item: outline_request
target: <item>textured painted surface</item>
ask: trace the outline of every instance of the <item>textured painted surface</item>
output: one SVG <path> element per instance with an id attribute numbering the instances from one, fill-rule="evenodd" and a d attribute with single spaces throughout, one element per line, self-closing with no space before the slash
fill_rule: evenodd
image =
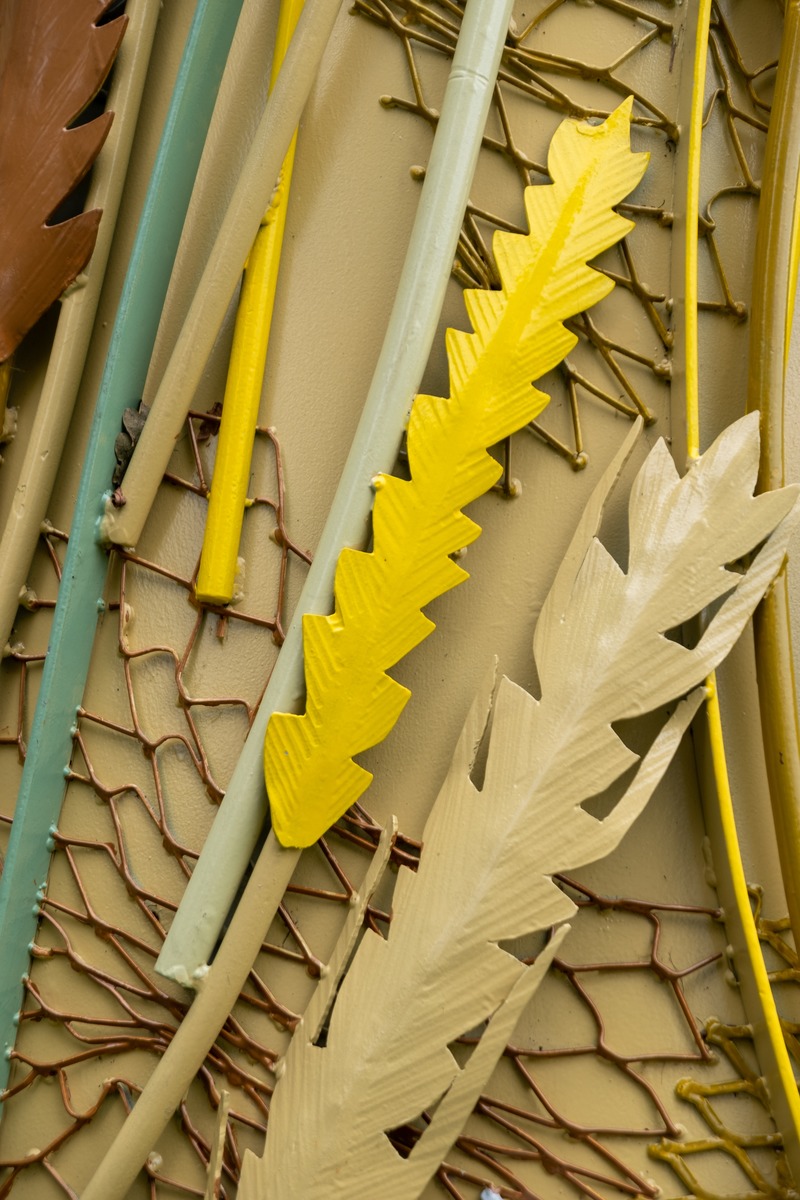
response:
<path id="1" fill-rule="evenodd" d="M 526 190 L 527 236 L 497 233 L 492 244 L 502 284 L 501 291 L 468 290 L 464 296 L 474 333 L 447 331 L 451 397 L 417 396 L 411 410 L 407 438 L 410 481 L 383 474 L 374 479 L 373 548 L 369 554 L 344 548 L 338 562 L 335 584 L 336 608 L 332 616 L 305 615 L 303 625 L 307 701 L 305 715 L 274 714 L 265 739 L 265 774 L 273 827 L 282 845 L 309 846 L 361 796 L 373 777 L 351 759 L 383 739 L 394 726 L 411 693 L 385 673 L 435 628 L 419 610 L 468 576 L 450 556 L 477 539 L 481 529 L 460 510 L 490 488 L 503 472 L 499 463 L 488 454 L 488 448 L 523 427 L 540 413 L 550 397 L 531 384 L 557 365 L 578 340 L 562 322 L 595 304 L 612 290 L 613 282 L 586 264 L 629 232 L 632 224 L 612 209 L 638 185 L 648 161 L 630 152 L 630 100 L 599 126 L 566 121 L 553 137 L 547 161 L 553 184 Z"/>
<path id="2" fill-rule="evenodd" d="M 0 95 L 0 205 L 4 214 L 0 230 L 0 362 L 10 356 L 26 332 L 84 268 L 94 248 L 101 212 L 95 208 L 52 226 L 46 222 L 89 170 L 109 131 L 113 116 L 109 111 L 74 129 L 67 129 L 98 92 L 112 66 L 128 21 L 123 17 L 97 28 L 94 24 L 111 4 L 111 0 L 70 0 L 54 5 L 41 0 L 6 3 L 0 18 L 0 33 L 4 41 Z"/>
<path id="3" fill-rule="evenodd" d="M 391 399 L 404 398 L 403 380 L 417 375 L 430 340 L 447 278 L 446 272 L 480 145 L 480 140 L 508 26 L 510 4 L 489 6 L 481 0 L 471 0 L 465 11 L 446 94 L 442 124 L 435 139 L 429 181 L 421 199 L 381 356 L 342 480 L 361 474 L 370 448 L 391 444 L 398 413 L 396 402 L 388 406 L 389 420 L 383 420 L 381 383 L 389 362 L 396 366 Z M 258 855 L 212 965 L 204 963 L 190 970 L 183 961 L 163 963 L 164 951 L 156 966 L 169 977 L 197 986 L 201 993 L 88 1186 L 86 1200 L 119 1200 L 146 1159 L 148 1148 L 160 1133 L 210 1049 L 248 974 L 265 934 L 261 932 L 279 910 L 281 896 L 294 871 L 296 854 L 282 850 L 271 831 Z M 289 90 L 299 94 L 302 79 L 317 60 L 311 48 L 301 71 L 304 37 L 312 35 L 318 52 L 325 24 L 310 26 L 303 12 L 285 64 L 267 106 L 233 199 L 253 179 L 253 152 L 269 127 L 272 108 L 287 77 Z M 229 862 L 218 873 L 221 886 L 202 896 L 200 911 L 193 910 L 189 893 L 182 903 L 180 916 L 201 925 L 201 934 L 219 928 L 227 910 L 218 903 L 221 889 L 237 881 Z M 358 523 L 362 508 L 341 483 L 315 564 L 328 560 L 343 539 L 337 536 L 348 520 Z M 254 722 L 229 789 L 229 804 L 239 801 L 236 775 L 248 780 L 258 724 Z M 212 267 L 227 243 L 220 234 L 200 284 L 201 313 L 208 293 L 202 285 L 217 279 Z M 222 222 L 230 235 L 236 232 L 236 202 Z M 180 340 L 187 340 L 197 296 Z M 262 183 L 273 165 L 257 164 Z M 424 294 L 429 305 L 421 319 L 416 315 Z M 313 568 L 300 601 L 301 607 L 312 584 Z M 424 277 L 427 283 L 420 293 L 413 284 Z M 203 883 L 199 863 L 192 882 Z M 235 846 L 236 851 L 247 854 L 251 844 Z M 206 845 L 205 864 L 213 862 Z M 269 708 L 265 697 L 258 715 Z M 246 786 L 245 797 L 252 799 L 252 788 Z"/>

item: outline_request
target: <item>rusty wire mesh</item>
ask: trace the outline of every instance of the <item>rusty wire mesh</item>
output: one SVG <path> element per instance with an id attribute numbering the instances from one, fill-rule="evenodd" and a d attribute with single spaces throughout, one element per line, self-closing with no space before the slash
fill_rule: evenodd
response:
<path id="1" fill-rule="evenodd" d="M 115 684 L 101 693 L 90 683 L 78 720 L 65 808 L 52 837 L 54 859 L 26 992 L 0 1144 L 0 1196 L 75 1196 L 86 1131 L 107 1139 L 133 1104 L 153 1061 L 168 1045 L 187 1004 L 181 992 L 153 973 L 155 957 L 253 714 L 284 629 L 289 579 L 301 578 L 308 555 L 293 542 L 286 518 L 280 439 L 273 429 L 260 429 L 256 478 L 268 481 L 248 512 L 247 528 L 266 564 L 269 587 L 245 589 L 244 600 L 224 611 L 196 604 L 191 587 L 200 546 L 175 539 L 115 557 L 95 653 L 113 663 Z M 574 1040 L 531 1040 L 510 1046 L 468 1129 L 438 1174 L 432 1193 L 473 1200 L 490 1185 L 504 1197 L 658 1195 L 660 1183 L 643 1176 L 635 1142 L 673 1170 L 681 1186 L 696 1194 L 786 1195 L 790 1187 L 744 1025 L 698 1018 L 708 981 L 725 972 L 725 941 L 716 905 L 614 895 L 576 879 L 563 882 L 580 907 L 575 926 L 586 934 L 567 947 L 548 983 L 552 1002 L 574 1009 Z M 380 833 L 366 809 L 357 807 L 306 857 L 236 1008 L 178 1115 L 186 1152 L 167 1164 L 154 1154 L 143 1172 L 142 1196 L 201 1195 L 221 1089 L 231 1093 L 221 1186 L 232 1197 L 244 1147 L 262 1142 L 275 1062 L 295 1024 Z M 625 72 L 636 55 L 657 56 L 664 72 L 673 64 L 677 34 L 674 8 L 658 1 L 598 0 L 596 8 L 631 25 L 630 42 L 613 64 L 601 66 L 543 50 L 537 34 L 575 5 L 554 0 L 509 41 L 486 154 L 503 156 L 524 183 L 545 178 L 545 165 L 527 154 L 513 130 L 520 99 L 547 114 L 597 117 L 634 89 L 641 142 L 669 153 L 676 134 L 675 114 L 630 86 Z M 536 424 L 535 434 L 578 468 L 588 461 L 580 408 L 600 402 L 631 417 L 663 411 L 670 377 L 670 305 L 667 285 L 645 285 L 659 275 L 630 236 L 604 263 L 635 307 L 630 346 L 604 332 L 602 315 L 575 319 L 579 347 L 558 373 L 566 425 Z M 734 183 L 721 182 L 704 207 L 700 230 L 719 288 L 701 306 L 728 325 L 741 321 L 747 306 L 725 257 L 714 205 L 733 188 L 755 205 L 758 147 L 767 124 L 770 63 L 748 68 L 729 19 L 730 3 L 714 6 L 710 56 L 718 82 L 706 119 L 725 123 L 733 156 Z M 0 763 L 11 781 L 24 756 L 31 713 L 31 676 L 43 659 L 49 611 L 54 604 L 66 532 L 45 529 L 13 646 L 2 666 L 5 732 L 0 735 Z M 402 38 L 413 98 L 386 98 L 385 104 L 436 123 L 436 106 L 427 98 L 419 54 L 451 55 L 462 5 L 451 0 L 357 0 L 354 8 Z M 191 414 L 179 460 L 161 488 L 159 503 L 178 525 L 188 509 L 205 503 L 217 416 Z M 489 236 L 493 228 L 516 228 L 509 217 L 470 206 L 454 273 L 468 287 L 496 284 Z M 631 1046 L 608 1023 L 624 982 L 634 978 L 641 1003 L 668 1004 L 667 1037 L 654 1027 L 649 1047 Z M 629 1096 L 634 1118 L 586 1112 L 581 1085 L 565 1100 L 558 1078 L 578 1071 L 597 1095 Z M 261 687 L 231 688 L 219 652 L 235 663 L 254 656 L 262 660 Z M 719 1150 L 736 1168 L 725 1187 L 688 1164 L 691 1156 Z M 778 926 L 760 922 L 761 935 L 781 957 L 782 984 L 797 982 L 797 964 Z M 673 217 L 669 205 L 643 204 L 625 210 L 668 240 Z M 607 957 L 593 953 L 592 930 L 611 925 L 630 951 Z M 206 826 L 188 824 L 175 797 L 183 794 L 207 800 Z M 393 850 L 394 861 L 413 866 L 420 847 L 400 834 Z M 392 1133 L 400 1154 L 413 1145 L 427 1117 Z M 607 92 L 608 107 L 586 103 L 588 76 Z M 24 1134 L 32 1102 L 39 1114 L 36 1146 Z M 389 912 L 375 906 L 367 916 L 375 928 L 385 927 Z M 748 1105 L 746 1121 L 728 1102 L 733 1094 Z M 677 1099 L 672 1085 L 683 1073 L 690 1079 Z M 81 814 L 89 804 L 93 813 L 91 837 Z M 794 1047 L 798 1030 L 786 1022 L 787 1042 Z M 1 820 L 12 819 L 10 797 Z"/>

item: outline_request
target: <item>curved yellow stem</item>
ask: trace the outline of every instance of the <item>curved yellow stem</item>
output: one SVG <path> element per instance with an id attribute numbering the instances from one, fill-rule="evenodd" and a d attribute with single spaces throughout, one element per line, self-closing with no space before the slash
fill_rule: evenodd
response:
<path id="1" fill-rule="evenodd" d="M 772 992 L 751 906 L 737 832 L 727 769 L 721 717 L 714 675 L 707 680 L 709 694 L 702 733 L 707 757 L 705 797 L 708 802 L 704 806 L 705 820 L 712 846 L 724 852 L 715 854 L 716 882 L 725 913 L 726 928 L 734 948 L 734 961 L 747 1015 L 751 1023 L 759 1062 L 767 1082 L 773 1117 L 782 1134 L 786 1155 L 796 1177 L 800 1163 L 800 1098 Z"/>

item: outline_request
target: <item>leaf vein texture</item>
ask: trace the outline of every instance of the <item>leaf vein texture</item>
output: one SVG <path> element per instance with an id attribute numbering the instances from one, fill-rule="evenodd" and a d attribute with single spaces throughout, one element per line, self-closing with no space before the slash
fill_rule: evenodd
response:
<path id="1" fill-rule="evenodd" d="M 633 225 L 613 209 L 640 181 L 649 156 L 630 152 L 630 97 L 600 126 L 564 120 L 554 134 L 548 164 L 554 183 L 527 188 L 525 199 L 529 234 L 497 233 L 493 244 L 503 289 L 495 293 L 466 292 L 466 304 L 475 332 L 447 330 L 451 396 L 444 398 L 418 395 L 412 407 L 408 431 L 410 483 L 378 476 L 373 518 L 374 544 L 372 552 L 347 551 L 340 557 L 335 580 L 335 611 L 328 617 L 306 616 L 303 627 L 307 698 L 305 714 L 273 713 L 265 737 L 264 770 L 274 832 L 283 846 L 310 846 L 363 793 L 373 777 L 366 771 L 353 772 L 352 756 L 386 738 L 411 694 L 395 685 L 393 704 L 380 702 L 386 693 L 385 672 L 433 630 L 433 622 L 420 621 L 420 609 L 468 577 L 448 556 L 478 536 L 479 526 L 466 524 L 461 509 L 492 487 L 502 469 L 487 449 L 540 414 L 549 397 L 530 385 L 560 362 L 576 340 L 561 323 L 604 297 L 614 284 L 586 262 L 618 241 Z"/>

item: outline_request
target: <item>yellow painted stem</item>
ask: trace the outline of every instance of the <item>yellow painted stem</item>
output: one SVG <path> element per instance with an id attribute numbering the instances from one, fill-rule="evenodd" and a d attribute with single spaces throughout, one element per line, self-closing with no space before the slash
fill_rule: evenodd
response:
<path id="1" fill-rule="evenodd" d="M 312 87 L 330 35 L 341 8 L 341 0 L 316 0 L 302 10 L 283 66 L 255 130 L 187 312 L 151 404 L 150 413 L 120 487 L 127 503 L 117 508 L 109 501 L 98 528 L 99 540 L 127 546 L 138 541 L 172 453 L 183 428 L 195 392 L 241 276 L 242 266 L 250 250 L 278 178 L 282 163 Z"/>
<path id="2" fill-rule="evenodd" d="M 682 397 L 682 402 L 673 406 L 672 419 L 674 452 L 679 469 L 697 459 L 700 453 L 699 413 L 698 310 L 698 239 L 700 198 L 700 172 L 705 80 L 711 0 L 700 0 L 689 36 L 694 39 L 694 52 L 686 55 L 678 115 L 682 146 L 677 165 L 675 187 L 676 195 L 685 197 L 683 205 L 677 203 L 674 224 L 676 250 L 673 269 L 673 289 L 676 328 L 683 328 L 683 336 L 676 337 L 673 355 L 673 396 Z M 686 460 L 680 461 L 685 450 Z"/>
<path id="3" fill-rule="evenodd" d="M 240 297 L 226 388 L 196 592 L 199 601 L 227 605 L 233 598 L 237 560 L 248 485 L 276 289 L 296 143 L 295 132 L 281 169 L 280 177 L 247 261 Z M 271 78 L 273 86 L 303 5 L 303 0 L 282 0 Z"/>
<path id="4" fill-rule="evenodd" d="M 711 844 L 717 851 L 714 858 L 719 895 L 724 907 L 726 927 L 734 949 L 733 962 L 742 991 L 745 1009 L 752 1027 L 758 1058 L 767 1086 L 774 1119 L 783 1136 L 784 1150 L 796 1178 L 800 1167 L 800 1099 L 767 971 L 751 906 L 739 843 L 726 763 L 722 724 L 714 675 L 708 679 L 709 698 L 706 706 L 704 735 L 713 782 L 706 790 L 706 796 L 713 792 L 714 803 L 706 805 L 705 815 Z"/>
<path id="5" fill-rule="evenodd" d="M 787 2 L 776 87 L 766 146 L 756 248 L 751 326 L 748 406 L 761 411 L 761 458 L 758 489 L 767 490 L 783 485 L 785 370 L 797 272 L 798 228 L 797 190 L 800 167 L 800 107 L 797 99 L 800 86 L 800 0 Z M 756 662 L 765 756 L 784 887 L 794 939 L 800 945 L 800 734 L 796 704 L 787 577 L 784 571 L 758 610 L 754 620 Z"/>
<path id="6" fill-rule="evenodd" d="M 705 819 L 714 858 L 718 891 L 724 908 L 726 927 L 731 941 L 746 1013 L 752 1026 L 758 1059 L 767 1085 L 774 1118 L 782 1134 L 787 1158 L 796 1177 L 800 1171 L 800 1100 L 753 917 L 740 848 L 729 781 L 716 679 L 713 674 L 707 681 L 709 696 L 703 719 L 695 724 L 695 744 Z M 697 458 L 700 450 L 697 278 L 697 239 L 699 212 L 699 179 L 704 81 L 710 0 L 703 0 L 698 18 L 688 152 L 687 208 L 683 263 L 685 395 L 686 450 L 689 462 Z M 797 45 L 797 17 L 800 10 L 800 0 L 791 0 L 787 7 L 785 32 L 764 171 L 765 182 L 772 178 L 776 149 L 783 139 L 780 124 L 782 103 L 791 98 L 788 92 L 782 93 L 781 75 L 786 87 L 787 59 L 796 62 L 794 49 L 789 53 L 790 44 Z M 764 439 L 764 422 L 762 418 L 762 457 L 782 446 L 782 436 Z M 771 224 L 770 211 L 763 206 L 770 189 L 767 182 L 759 219 L 759 240 L 765 227 Z M 782 589 L 780 577 L 762 608 L 772 605 Z M 764 270 L 764 257 L 758 251 L 754 291 L 758 291 L 758 270 Z M 782 484 L 782 460 L 780 480 L 774 478 L 772 487 Z M 785 308 L 780 321 L 785 329 Z M 792 661 L 782 656 L 783 667 Z"/>

